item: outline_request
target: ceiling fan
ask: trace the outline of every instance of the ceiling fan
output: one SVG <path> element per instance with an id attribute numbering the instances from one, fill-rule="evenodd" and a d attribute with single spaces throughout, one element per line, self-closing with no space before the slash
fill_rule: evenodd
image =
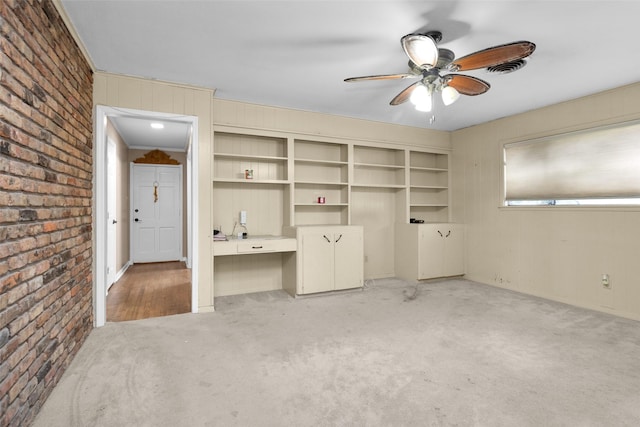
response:
<path id="1" fill-rule="evenodd" d="M 401 38 L 402 47 L 409 58 L 409 73 L 364 76 L 347 78 L 344 82 L 351 82 L 371 80 L 385 80 L 415 78 L 421 79 L 407 87 L 391 100 L 390 105 L 398 105 L 410 100 L 419 111 L 431 112 L 433 104 L 433 93 L 440 92 L 444 105 L 449 105 L 456 101 L 461 94 L 471 96 L 480 95 L 489 90 L 490 84 L 484 80 L 457 72 L 487 68 L 489 72 L 504 73 L 516 71 L 526 64 L 526 58 L 534 52 L 536 45 L 528 41 L 518 41 L 484 49 L 457 59 L 451 50 L 437 47 L 437 43 L 441 42 L 442 36 L 441 31 L 431 31 L 424 33 L 407 35 Z"/>

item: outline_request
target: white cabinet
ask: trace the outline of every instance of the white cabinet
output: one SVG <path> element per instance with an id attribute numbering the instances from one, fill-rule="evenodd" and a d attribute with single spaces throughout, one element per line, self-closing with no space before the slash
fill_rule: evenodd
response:
<path id="1" fill-rule="evenodd" d="M 396 253 L 395 258 L 396 276 L 408 280 L 418 280 L 434 278 L 455 276 L 464 274 L 464 229 L 461 224 L 447 223 L 428 223 L 424 224 L 396 224 Z"/>
<path id="2" fill-rule="evenodd" d="M 359 226 L 302 226 L 285 228 L 285 234 L 297 238 L 298 246 L 295 265 L 291 264 L 287 267 L 296 270 L 285 273 L 285 277 L 290 279 L 284 283 L 284 289 L 293 295 L 307 294 L 363 287 L 363 229 Z"/>

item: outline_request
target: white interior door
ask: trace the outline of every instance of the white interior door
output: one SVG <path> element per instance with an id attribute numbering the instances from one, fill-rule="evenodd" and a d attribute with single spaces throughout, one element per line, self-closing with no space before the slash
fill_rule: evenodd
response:
<path id="1" fill-rule="evenodd" d="M 117 233 L 116 222 L 117 224 L 117 192 L 116 183 L 117 168 L 116 145 L 114 141 L 109 138 L 107 142 L 107 201 L 106 205 L 107 211 L 107 245 L 106 256 L 107 277 L 106 290 L 115 282 L 116 273 Z"/>
<path id="2" fill-rule="evenodd" d="M 178 260 L 182 259 L 182 166 L 164 166 L 132 164 L 132 195 L 131 199 L 132 217 L 131 237 L 132 241 L 132 262 L 157 262 Z"/>

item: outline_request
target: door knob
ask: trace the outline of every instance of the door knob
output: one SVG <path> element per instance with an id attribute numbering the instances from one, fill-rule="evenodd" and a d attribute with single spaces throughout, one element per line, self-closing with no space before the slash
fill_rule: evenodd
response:
<path id="1" fill-rule="evenodd" d="M 118 221 L 114 219 L 113 221 L 112 219 L 112 224 L 116 224 L 117 222 Z"/>
<path id="2" fill-rule="evenodd" d="M 138 218 L 135 218 L 134 221 L 136 222 L 140 222 Z"/>
<path id="3" fill-rule="evenodd" d="M 139 211 L 139 209 L 135 209 L 134 212 L 138 213 Z"/>

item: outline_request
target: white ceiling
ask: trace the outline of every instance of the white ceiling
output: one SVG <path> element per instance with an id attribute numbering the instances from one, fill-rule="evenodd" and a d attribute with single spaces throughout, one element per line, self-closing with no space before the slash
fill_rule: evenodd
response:
<path id="1" fill-rule="evenodd" d="M 454 130 L 639 81 L 640 57 L 636 51 L 640 1 L 522 0 L 482 1 L 478 0 L 416 1 L 401 0 L 281 1 L 194 1 L 144 0 L 140 1 L 62 0 L 63 5 L 98 70 L 188 84 L 216 89 L 214 97 L 440 130 Z M 390 107 L 389 100 L 414 81 L 405 80 L 344 83 L 345 77 L 407 72 L 407 59 L 399 43 L 402 35 L 423 30 L 439 30 L 444 34 L 440 46 L 453 50 L 458 57 L 492 46 L 519 40 L 533 41 L 537 46 L 526 67 L 511 74 L 490 74 L 482 70 L 467 73 L 488 81 L 492 87 L 486 94 L 474 97 L 464 96 L 450 107 L 436 106 L 434 123 L 430 124 L 426 113 L 417 112 L 410 103 Z"/>
<path id="2" fill-rule="evenodd" d="M 114 126 L 129 148 L 134 149 L 153 149 L 157 148 L 167 151 L 173 151 L 186 152 L 191 134 L 191 123 L 168 120 L 165 118 L 159 119 L 122 114 L 109 117 Z M 165 127 L 161 129 L 155 129 L 150 125 L 153 123 L 160 123 Z"/>

